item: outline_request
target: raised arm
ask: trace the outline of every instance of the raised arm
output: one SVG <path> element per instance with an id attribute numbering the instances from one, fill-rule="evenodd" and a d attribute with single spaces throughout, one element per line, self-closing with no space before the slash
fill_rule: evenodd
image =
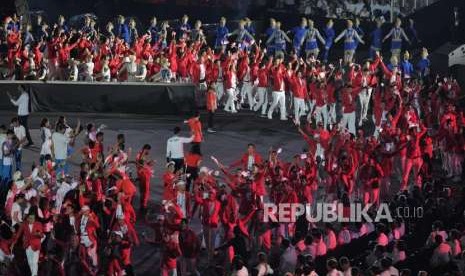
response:
<path id="1" fill-rule="evenodd" d="M 345 36 L 346 32 L 346 30 L 342 31 L 335 39 L 334 42 L 337 43 L 341 38 Z"/>
<path id="2" fill-rule="evenodd" d="M 365 43 L 362 39 L 358 33 L 358 32 L 355 31 L 354 33 L 354 37 L 362 44 L 366 44 Z"/>
<path id="3" fill-rule="evenodd" d="M 325 39 L 324 39 L 319 31 L 320 30 L 315 29 L 317 38 L 318 38 L 323 45 L 324 45 L 326 44 Z"/>
<path id="4" fill-rule="evenodd" d="M 405 32 L 403 28 L 401 30 L 401 35 L 410 45 L 411 43 L 411 42 Z"/>
<path id="5" fill-rule="evenodd" d="M 394 31 L 394 28 L 392 28 L 388 34 L 383 38 L 383 43 L 385 41 L 390 37 L 391 37 Z"/>

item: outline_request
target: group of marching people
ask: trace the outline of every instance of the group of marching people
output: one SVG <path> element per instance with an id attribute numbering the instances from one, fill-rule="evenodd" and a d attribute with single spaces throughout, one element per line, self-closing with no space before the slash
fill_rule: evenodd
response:
<path id="1" fill-rule="evenodd" d="M 155 162 L 150 153 L 151 145 L 143 145 L 135 155 L 126 146 L 126 137 L 119 135 L 110 149 L 105 151 L 103 125 L 72 126 L 61 116 L 54 125 L 46 118 L 41 121 L 41 156 L 29 176 L 21 166 L 21 151 L 29 146 L 28 129 L 15 117 L 10 127 L 0 126 L 2 218 L 0 246 L 0 260 L 11 262 L 10 270 L 13 275 L 27 263 L 33 276 L 41 271 L 63 275 L 133 275 L 131 252 L 142 241 L 135 229 L 137 221 L 153 228 L 153 237 L 143 236 L 143 241 L 161 248 L 161 275 L 198 275 L 200 258 L 204 253 L 209 263 L 223 264 L 234 275 L 248 275 L 249 260 L 257 261 L 251 273 L 262 275 L 315 275 L 315 259 L 370 233 L 376 233 L 376 248 L 388 254 L 376 255 L 369 266 L 377 266 L 380 275 L 393 275 L 394 263 L 405 260 L 405 250 L 399 245 L 406 235 L 405 222 L 345 224 L 327 225 L 291 222 L 265 223 L 263 204 L 334 202 L 349 206 L 352 201 L 373 204 L 374 212 L 381 202 L 394 199 L 398 191 L 405 197 L 412 197 L 427 188 L 424 184 L 438 178 L 437 162 L 441 163 L 440 174 L 451 181 L 461 181 L 463 175 L 465 114 L 458 104 L 462 97 L 458 82 L 451 77 L 440 78 L 431 73 L 427 50 L 422 50 L 420 59 L 414 67 L 407 52 L 401 52 L 403 40 L 410 41 L 397 20 L 393 29 L 384 36 L 377 28 L 371 35 L 372 58 L 361 64 L 354 63 L 354 51 L 367 38 L 349 21 L 346 29 L 333 39 L 315 29 L 312 20 L 305 20 L 293 30 L 293 41 L 275 21 L 267 32 L 265 47 L 256 42 L 255 33 L 249 21 L 241 22 L 239 28 L 230 33 L 223 18 L 217 30 L 216 50 L 206 47 L 200 23 L 191 28 L 185 16 L 176 32 L 170 32 L 166 25 L 159 30 L 154 18 L 152 33 L 138 37 L 132 22 L 128 28 L 123 17 L 119 20 L 114 35 L 95 45 L 97 35 L 91 19 L 80 32 L 72 32 L 62 20 L 49 35 L 45 26 L 38 31 L 42 36 L 32 53 L 23 49 L 20 31 L 12 18 L 5 26 L 12 56 L 23 66 L 26 60 L 38 64 L 47 62 L 54 79 L 62 79 L 68 69 L 69 53 L 76 48 L 77 57 L 89 64 L 82 79 L 100 78 L 94 73 L 109 66 L 109 78 L 140 79 L 133 69 L 141 64 L 149 71 L 149 63 L 155 67 L 154 74 L 165 80 L 192 81 L 207 92 L 207 108 L 211 116 L 220 105 L 233 114 L 245 106 L 271 119 L 277 107 L 281 119 L 292 123 L 308 145 L 306 151 L 296 153 L 291 160 L 283 160 L 280 149 L 272 148 L 264 158 L 251 143 L 237 162 L 225 165 L 219 156 L 209 157 L 218 168 L 210 169 L 202 165 L 203 128 L 198 112 L 185 122 L 191 130 L 190 137 L 179 137 L 180 128 L 176 128 L 167 145 L 167 162 L 162 176 L 163 196 L 156 218 L 150 217 L 150 192 Z M 328 51 L 332 43 L 344 39 L 344 59 L 335 65 L 320 62 L 317 39 Z M 357 274 L 347 258 L 327 259 L 327 275 Z M 461 251 L 459 245 L 450 248 L 447 235 L 436 228 L 430 242 L 456 258 Z M 390 38 L 392 56 L 387 64 L 379 52 L 383 41 Z M 73 176 L 69 167 L 69 158 L 81 155 L 79 175 Z M 198 217 L 201 225 L 201 236 L 191 228 Z M 76 138 L 84 136 L 84 148 L 76 148 Z M 277 245 L 281 246 L 277 260 L 270 260 Z M 210 275 L 221 275 L 226 272 L 215 266 Z M 138 214 L 133 205 L 138 194 L 140 200 Z M 286 43 L 293 43 L 294 50 L 287 55 Z M 184 144 L 191 143 L 191 149 L 184 155 Z M 130 60 L 120 67 L 120 61 L 126 57 Z M 90 65 L 103 60 L 101 67 Z M 18 100 L 11 98 L 13 104 L 20 105 Z M 41 54 L 45 46 L 47 57 Z M 235 42 L 227 43 L 232 35 Z"/>

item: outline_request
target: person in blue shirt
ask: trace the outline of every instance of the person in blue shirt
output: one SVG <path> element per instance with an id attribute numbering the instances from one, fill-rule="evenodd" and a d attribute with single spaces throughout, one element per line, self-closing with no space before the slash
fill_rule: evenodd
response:
<path id="1" fill-rule="evenodd" d="M 61 29 L 66 33 L 70 32 L 69 31 L 69 29 L 67 25 L 66 26 L 66 22 L 65 19 L 63 15 L 61 15 L 58 17 L 57 28 Z"/>
<path id="2" fill-rule="evenodd" d="M 245 40 L 247 37 L 250 42 L 251 40 L 251 44 L 254 44 L 255 41 L 253 36 L 245 29 L 245 23 L 242 19 L 239 23 L 238 29 L 237 29 L 231 33 L 229 33 L 228 32 L 227 37 L 232 36 L 236 36 L 236 37 L 235 41 L 239 49 L 244 50 L 246 46 Z"/>
<path id="3" fill-rule="evenodd" d="M 402 46 L 402 40 L 406 40 L 409 44 L 411 42 L 410 41 L 406 34 L 401 26 L 401 21 L 398 17 L 395 22 L 394 26 L 388 34 L 384 37 L 383 42 L 387 40 L 389 38 L 391 38 L 391 53 L 393 56 L 397 56 L 399 58 L 401 52 Z"/>
<path id="4" fill-rule="evenodd" d="M 273 34 L 276 29 L 276 21 L 274 18 L 270 18 L 270 26 L 266 29 L 265 34 L 267 39 L 269 39 Z M 267 52 L 269 55 L 273 55 L 274 53 L 274 45 L 270 44 L 271 45 L 267 45 Z"/>
<path id="5" fill-rule="evenodd" d="M 360 20 L 357 18 L 356 17 L 354 24 L 354 28 L 357 33 L 362 40 L 365 34 L 363 30 L 360 25 Z M 358 40 L 356 40 L 354 41 L 355 45 L 355 51 L 358 47 Z"/>
<path id="6" fill-rule="evenodd" d="M 429 75 L 430 71 L 430 61 L 428 58 L 428 52 L 426 48 L 423 48 L 421 52 L 421 58 L 418 62 L 416 66 L 418 71 L 419 77 L 423 79 Z"/>
<path id="7" fill-rule="evenodd" d="M 16 14 L 14 14 L 13 17 L 8 17 L 6 21 L 6 30 L 8 31 L 12 31 L 16 32 L 20 30 L 20 23 Z"/>
<path id="8" fill-rule="evenodd" d="M 370 59 L 374 60 L 376 55 L 376 52 L 381 52 L 382 48 L 382 41 L 383 37 L 382 32 L 382 26 L 383 22 L 379 19 L 378 19 L 374 22 L 376 22 L 376 26 L 374 30 L 370 33 L 371 43 L 369 54 Z"/>
<path id="9" fill-rule="evenodd" d="M 189 35 L 192 28 L 191 27 L 188 21 L 189 21 L 189 17 L 186 15 L 184 15 L 181 20 L 181 24 L 178 26 L 178 30 L 179 38 L 187 38 Z"/>
<path id="10" fill-rule="evenodd" d="M 31 32 L 32 28 L 33 27 L 29 24 L 27 24 L 26 27 L 25 31 L 23 35 L 23 45 L 29 45 L 33 43 L 34 41 L 34 37 Z"/>
<path id="11" fill-rule="evenodd" d="M 273 46 L 275 55 L 279 55 L 283 56 L 286 51 L 286 42 L 291 42 L 290 38 L 289 38 L 283 30 L 281 30 L 281 22 L 277 21 L 279 22 L 276 22 L 276 28 L 272 35 L 270 36 L 266 42 L 267 46 L 268 45 L 272 44 Z"/>
<path id="12" fill-rule="evenodd" d="M 227 41 L 227 36 L 229 32 L 229 30 L 226 26 L 226 19 L 225 17 L 221 17 L 219 24 L 216 30 L 215 43 L 215 49 L 221 49 L 226 47 Z"/>
<path id="13" fill-rule="evenodd" d="M 411 45 L 415 46 L 416 45 L 420 42 L 417 31 L 414 25 L 414 21 L 411 17 L 409 20 L 409 25 L 406 29 L 406 33 L 408 38 L 410 39 L 411 43 Z"/>
<path id="14" fill-rule="evenodd" d="M 128 44 L 131 45 L 136 41 L 139 36 L 138 33 L 136 26 L 136 23 L 133 17 L 129 21 L 128 27 L 129 35 L 129 40 Z"/>
<path id="15" fill-rule="evenodd" d="M 324 30 L 325 44 L 325 49 L 323 57 L 323 61 L 326 63 L 327 62 L 329 57 L 329 53 L 334 41 L 335 36 L 335 32 L 333 27 L 334 23 L 332 19 L 328 20 L 328 21 Z"/>
<path id="16" fill-rule="evenodd" d="M 307 58 L 311 55 L 312 55 L 316 58 L 317 58 L 319 53 L 319 49 L 317 41 L 317 38 L 324 46 L 325 42 L 325 41 L 318 30 L 314 27 L 314 23 L 313 21 L 309 19 L 308 22 L 308 31 L 306 32 L 306 36 L 305 38 L 306 42 L 305 49 Z"/>
<path id="17" fill-rule="evenodd" d="M 125 19 L 124 16 L 120 15 L 118 16 L 118 20 L 116 28 L 116 36 L 122 39 L 127 43 L 129 43 L 130 40 L 129 31 L 128 25 L 125 23 Z"/>
<path id="18" fill-rule="evenodd" d="M 353 58 L 355 54 L 356 47 L 355 44 L 355 40 L 358 40 L 359 43 L 363 44 L 365 43 L 360 37 L 353 27 L 353 23 L 351 20 L 347 20 L 347 28 L 338 35 L 334 41 L 336 43 L 341 39 L 344 37 L 344 62 L 347 64 L 353 62 Z"/>
<path id="19" fill-rule="evenodd" d="M 254 27 L 253 24 L 252 20 L 250 18 L 246 17 L 247 18 L 244 18 L 245 25 L 245 29 L 248 31 L 251 36 L 255 37 L 256 32 Z M 247 36 L 245 41 L 247 46 L 247 50 L 249 50 L 252 42 Z"/>
<path id="20" fill-rule="evenodd" d="M 152 45 L 158 41 L 159 39 L 159 28 L 157 25 L 157 19 L 156 17 L 152 17 L 150 21 L 150 25 L 147 31 L 149 34 L 150 32 L 151 39 L 151 43 Z"/>
<path id="21" fill-rule="evenodd" d="M 301 46 L 303 45 L 307 30 L 307 20 L 306 18 L 302 18 L 301 23 L 300 25 L 293 28 L 290 32 L 292 32 L 293 36 L 293 49 L 297 56 L 300 56 Z"/>
<path id="22" fill-rule="evenodd" d="M 400 65 L 401 72 L 404 79 L 410 79 L 412 76 L 414 72 L 414 69 L 412 64 L 409 59 L 410 59 L 410 55 L 408 51 L 405 51 L 403 57 L 403 59 Z"/>
<path id="23" fill-rule="evenodd" d="M 81 29 L 81 32 L 85 34 L 87 34 L 91 33 L 92 29 L 91 25 L 91 21 L 92 21 L 90 17 L 89 16 L 85 16 L 84 19 L 84 24 Z"/>

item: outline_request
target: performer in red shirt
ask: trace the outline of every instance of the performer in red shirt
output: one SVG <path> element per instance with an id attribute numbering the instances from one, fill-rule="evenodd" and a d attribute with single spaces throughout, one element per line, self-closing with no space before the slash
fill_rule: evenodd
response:
<path id="1" fill-rule="evenodd" d="M 241 159 L 238 160 L 230 165 L 231 168 L 242 166 L 243 169 L 251 171 L 253 169 L 253 165 L 256 164 L 261 164 L 262 162 L 262 157 L 256 152 L 256 148 L 254 144 L 250 143 L 252 144 L 248 144 L 247 151 L 247 152 L 242 155 Z"/>
<path id="2" fill-rule="evenodd" d="M 421 126 L 415 127 L 410 128 L 408 133 L 407 140 L 408 138 L 407 147 L 407 158 L 403 172 L 402 180 L 401 185 L 401 190 L 406 190 L 408 187 L 408 182 L 410 174 L 412 168 L 414 169 L 414 173 L 413 177 L 415 185 L 421 186 L 421 182 L 418 181 L 419 177 L 419 173 L 421 168 L 423 164 L 423 158 L 420 145 L 420 140 L 426 133 L 427 129 L 422 125 Z"/>
<path id="3" fill-rule="evenodd" d="M 199 111 L 195 111 L 194 116 L 183 122 L 185 123 L 189 126 L 191 130 L 192 136 L 194 136 L 192 143 L 192 147 L 191 151 L 196 153 L 199 154 L 201 153 L 201 143 L 203 140 L 202 125 L 200 119 L 200 115 Z"/>
<path id="4" fill-rule="evenodd" d="M 80 237 L 80 243 L 85 247 L 86 254 L 91 261 L 91 265 L 94 269 L 98 267 L 97 242 L 97 229 L 101 227 L 98 220 L 87 205 L 84 205 L 81 209 L 81 213 L 77 221 L 78 232 Z"/>
<path id="5" fill-rule="evenodd" d="M 282 64 L 283 60 L 279 58 L 275 60 L 275 65 L 272 69 L 273 83 L 273 91 L 272 93 L 273 101 L 268 112 L 268 119 L 272 119 L 273 112 L 278 105 L 279 104 L 280 115 L 280 119 L 284 121 L 287 120 L 286 106 L 285 99 L 285 66 Z"/>
<path id="6" fill-rule="evenodd" d="M 348 85 L 343 91 L 342 99 L 342 103 L 343 107 L 342 108 L 343 116 L 341 122 L 341 126 L 344 128 L 348 128 L 349 132 L 354 135 L 356 134 L 355 119 L 355 100 L 353 90 L 351 85 Z"/>
<path id="7" fill-rule="evenodd" d="M 154 160 L 151 159 L 149 155 L 150 153 L 151 147 L 149 144 L 145 144 L 140 152 L 137 154 L 136 159 L 137 174 L 139 179 L 140 195 L 140 211 L 143 215 L 147 209 L 148 202 L 150 195 L 150 181 L 153 174 L 153 170 L 152 168 L 154 164 Z"/>
<path id="8" fill-rule="evenodd" d="M 189 227 L 187 219 L 182 219 L 181 223 L 179 235 L 179 242 L 181 254 L 181 260 L 180 265 L 181 275 L 188 275 L 187 271 L 188 272 L 198 275 L 197 266 L 197 260 L 200 253 L 201 244 L 200 240 L 195 232 L 191 229 Z"/>
<path id="9" fill-rule="evenodd" d="M 292 93 L 293 97 L 294 109 L 294 120 L 297 125 L 300 125 L 300 121 L 301 117 L 305 114 L 305 98 L 307 94 L 306 80 L 303 77 L 302 71 L 299 70 L 295 73 L 291 72 L 289 77 L 288 75 L 288 80 L 290 85 L 290 89 Z"/>
<path id="10" fill-rule="evenodd" d="M 207 100 L 206 106 L 208 113 L 208 127 L 207 132 L 210 133 L 216 133 L 213 129 L 214 121 L 213 123 L 214 117 L 214 115 L 218 107 L 217 98 L 217 94 L 214 88 L 214 84 L 210 83 L 207 91 L 206 102 Z"/>
<path id="11" fill-rule="evenodd" d="M 375 159 L 367 155 L 365 155 L 363 160 L 363 164 L 361 166 L 358 170 L 358 177 L 362 185 L 363 193 L 363 203 L 366 204 L 370 203 L 374 204 L 378 206 L 379 204 L 379 195 L 380 183 L 384 175 L 383 171 L 381 167 L 375 160 Z"/>
<path id="12" fill-rule="evenodd" d="M 42 239 L 44 236 L 43 227 L 41 223 L 36 221 L 35 214 L 31 213 L 27 217 L 27 222 L 22 223 L 22 224 L 15 236 L 13 241 L 12 248 L 21 236 L 22 237 L 23 247 L 25 250 L 28 263 L 32 276 L 38 276 L 38 270 L 39 258 L 41 246 Z"/>
<path id="13" fill-rule="evenodd" d="M 323 82 L 319 82 L 315 91 L 314 92 L 315 104 L 315 108 L 313 112 L 317 124 L 321 122 L 323 123 L 323 128 L 326 129 L 328 122 L 327 98 L 326 86 Z"/>

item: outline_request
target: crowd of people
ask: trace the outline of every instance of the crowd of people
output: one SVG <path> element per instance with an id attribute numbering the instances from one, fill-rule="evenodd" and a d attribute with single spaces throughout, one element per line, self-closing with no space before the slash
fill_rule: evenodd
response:
<path id="1" fill-rule="evenodd" d="M 63 17 L 51 28 L 40 19 L 37 25 L 21 28 L 15 15 L 5 21 L 9 75 L 13 79 L 132 81 L 154 80 L 192 82 L 205 92 L 209 129 L 212 133 L 212 116 L 219 107 L 232 114 L 245 107 L 271 119 L 276 114 L 289 123 L 308 145 L 304 152 L 297 152 L 291 160 L 282 160 L 279 149 L 258 153 L 254 144 L 249 144 L 244 154 L 234 164 L 223 164 L 220 156 L 202 156 L 203 132 L 201 116 L 198 111 L 185 121 L 191 132 L 190 137 L 183 137 L 178 126 L 167 143 L 166 163 L 156 165 L 148 143 L 135 154 L 125 147 L 125 137 L 121 133 L 110 147 L 104 147 L 104 127 L 93 124 L 71 126 L 63 115 L 55 123 L 44 117 L 40 126 L 40 152 L 30 174 L 22 165 L 22 152 L 33 145 L 28 126 L 29 98 L 27 90 L 20 86 L 21 96 L 10 95 L 12 104 L 18 106 L 18 116 L 0 128 L 1 160 L 1 194 L 0 259 L 10 275 L 20 275 L 28 267 L 32 275 L 134 275 L 131 254 L 140 243 L 149 243 L 160 248 L 160 275 L 360 275 L 412 275 L 413 271 L 423 270 L 417 275 L 463 275 L 465 260 L 462 249 L 465 245 L 464 206 L 459 184 L 463 179 L 465 114 L 461 105 L 462 93 L 456 80 L 448 76 L 439 76 L 431 72 L 427 50 L 423 48 L 415 66 L 403 43 L 419 41 L 415 33 L 404 30 L 399 19 L 389 33 L 382 33 L 382 21 L 376 20 L 376 28 L 369 33 L 361 30 L 358 21 L 347 21 L 347 28 L 337 35 L 332 28 L 332 20 L 321 33 L 307 18 L 289 34 L 281 29 L 280 23 L 272 19 L 262 44 L 249 19 L 242 21 L 237 29 L 230 32 L 223 17 L 210 47 L 198 21 L 192 29 L 186 15 L 181 25 L 171 30 L 165 21 L 159 28 L 155 17 L 147 33 L 138 36 L 134 19 L 127 23 L 121 15 L 116 25 L 109 23 L 102 33 L 88 17 L 80 29 L 68 27 Z M 264 222 L 264 203 L 309 203 L 340 203 L 349 208 L 351 203 L 371 204 L 370 214 L 374 215 L 381 203 L 388 202 L 393 213 L 400 207 L 424 210 L 424 217 L 396 216 L 393 221 L 345 223 L 309 223 L 303 215 L 294 222 Z M 151 216 L 150 199 L 152 184 L 163 182 L 163 193 L 155 217 Z M 335 63 L 328 63 L 332 44 L 343 40 L 345 56 Z M 357 64 L 353 56 L 359 45 L 370 42 L 370 58 Z M 387 62 L 380 52 L 382 43 L 390 39 L 391 55 Z M 82 162 L 77 172 L 70 167 L 69 158 L 80 154 Z M 145 224 L 153 229 L 152 235 L 138 235 L 136 225 Z M 163 175 L 153 175 L 153 166 L 165 167 Z M 210 159 L 217 167 L 208 169 L 201 162 Z M 75 140 L 84 137 L 84 148 L 77 148 Z M 201 223 L 201 232 L 194 230 L 194 222 Z M 190 150 L 184 154 L 184 144 L 190 144 Z"/>
<path id="2" fill-rule="evenodd" d="M 257 67 L 261 61 L 278 53 L 288 53 L 291 61 L 303 58 L 307 67 L 315 67 L 314 63 L 321 49 L 323 61 L 334 60 L 330 53 L 332 47 L 341 37 L 337 38 L 331 20 L 319 31 L 311 19 L 303 18 L 301 24 L 287 31 L 281 30 L 281 23 L 273 19 L 263 35 L 256 32 L 253 21 L 248 18 L 239 21 L 239 26 L 234 30 L 228 28 L 226 19 L 222 17 L 212 38 L 202 30 L 202 23 L 199 19 L 191 26 L 188 16 L 184 16 L 176 26 L 170 26 L 168 20 L 159 24 L 156 17 L 151 18 L 148 28 L 142 29 L 134 18 L 127 19 L 121 15 L 114 21 L 100 26 L 91 16 L 84 17 L 83 21 L 70 27 L 62 15 L 53 25 L 45 21 L 40 14 L 29 24 L 24 23 L 21 17 L 14 15 L 5 19 L 0 29 L 1 79 L 17 80 L 122 81 L 138 81 L 143 82 L 162 81 L 167 82 L 174 81 L 211 82 L 226 81 L 223 72 L 215 79 L 206 79 L 221 67 L 226 71 L 228 62 L 236 60 L 244 51 L 257 53 L 246 62 Z M 359 18 L 347 23 L 348 34 L 344 33 L 344 50 L 355 52 L 360 41 L 370 43 L 370 57 L 374 58 L 374 52 L 381 50 L 385 34 L 382 27 L 385 23 L 383 17 L 378 17 L 371 21 L 373 30 L 362 29 Z M 403 40 L 414 44 L 418 42 L 414 23 L 411 19 L 403 30 L 400 22 L 395 24 L 389 34 L 393 52 L 401 49 Z M 256 78 L 256 68 L 251 78 Z M 238 63 L 232 66 L 237 67 Z"/>

